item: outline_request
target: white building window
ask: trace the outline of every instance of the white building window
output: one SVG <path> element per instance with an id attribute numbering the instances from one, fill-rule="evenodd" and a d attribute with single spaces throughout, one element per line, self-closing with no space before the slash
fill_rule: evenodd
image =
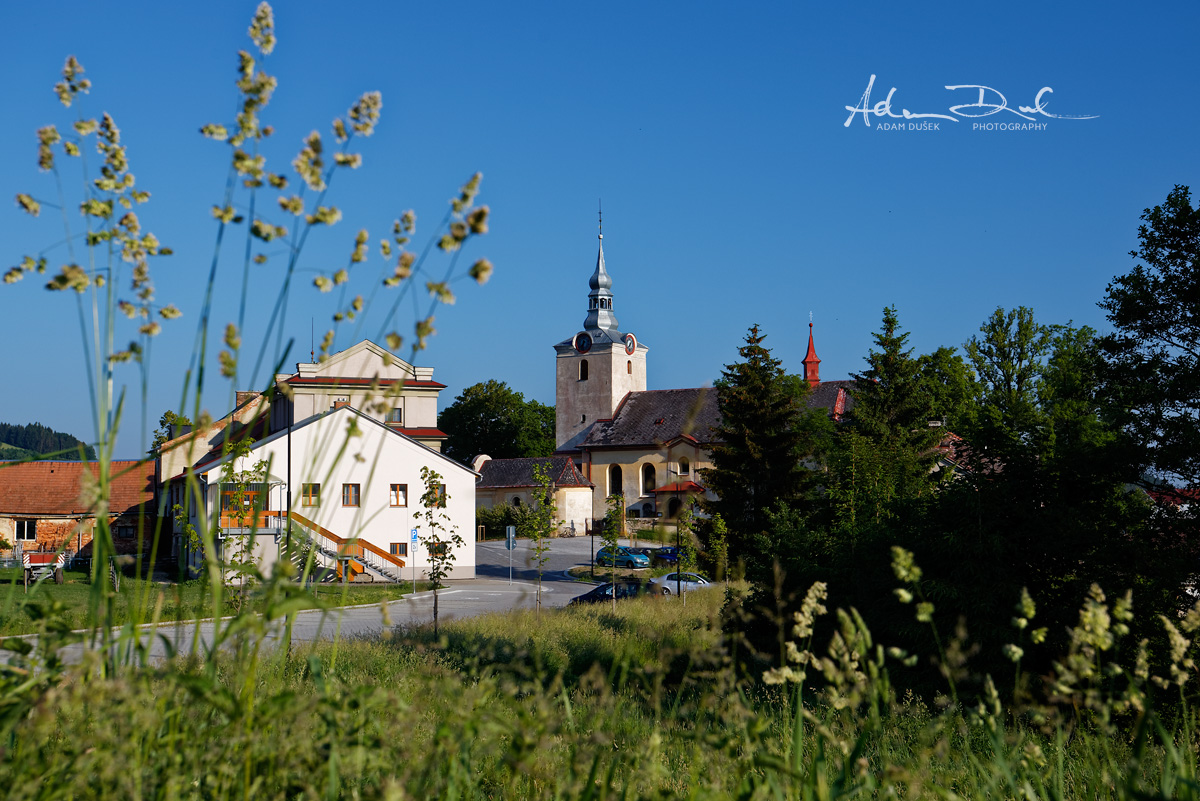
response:
<path id="1" fill-rule="evenodd" d="M 36 541 L 36 520 L 16 520 L 15 537 L 16 541 Z"/>

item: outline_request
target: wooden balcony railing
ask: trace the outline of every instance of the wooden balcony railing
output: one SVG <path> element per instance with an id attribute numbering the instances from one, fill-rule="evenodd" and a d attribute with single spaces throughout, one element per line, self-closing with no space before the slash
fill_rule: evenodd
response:
<path id="1" fill-rule="evenodd" d="M 223 530 L 255 528 L 262 531 L 281 529 L 283 513 L 276 511 L 258 511 L 254 513 L 247 513 L 240 515 L 223 511 L 219 518 L 219 525 Z"/>

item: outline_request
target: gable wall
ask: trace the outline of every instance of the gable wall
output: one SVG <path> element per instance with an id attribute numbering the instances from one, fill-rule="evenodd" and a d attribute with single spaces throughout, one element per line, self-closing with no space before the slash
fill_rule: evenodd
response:
<path id="1" fill-rule="evenodd" d="M 345 411 L 329 415 L 293 431 L 291 438 L 292 459 L 291 484 L 294 510 L 340 537 L 358 536 L 387 551 L 391 542 L 408 542 L 410 529 L 419 526 L 421 537 L 427 534 L 420 497 L 424 490 L 419 470 L 426 465 L 440 474 L 450 497 L 445 511 L 466 545 L 458 549 L 451 578 L 474 577 L 474 546 L 475 474 L 403 437 Z M 247 470 L 260 460 L 270 461 L 270 481 L 277 485 L 271 492 L 271 510 L 280 510 L 286 505 L 287 463 L 287 435 L 257 447 L 249 458 L 239 460 L 237 470 Z M 209 476 L 208 515 L 218 514 L 220 470 L 211 470 Z M 303 507 L 303 483 L 320 483 L 320 507 Z M 391 483 L 408 484 L 407 506 L 391 507 L 389 496 Z M 359 484 L 360 505 L 356 508 L 342 505 L 342 484 Z M 406 559 L 406 573 L 415 561 L 418 572 L 428 565 L 427 553 L 421 548 L 414 559 Z M 346 428 L 352 419 L 362 434 L 347 440 Z"/>

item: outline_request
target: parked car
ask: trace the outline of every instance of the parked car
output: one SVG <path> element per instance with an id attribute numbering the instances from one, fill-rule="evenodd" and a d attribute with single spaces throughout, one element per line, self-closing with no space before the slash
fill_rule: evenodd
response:
<path id="1" fill-rule="evenodd" d="M 655 549 L 652 555 L 652 563 L 658 565 L 674 565 L 678 564 L 679 558 L 678 549 L 674 546 L 665 546 Z"/>
<path id="2" fill-rule="evenodd" d="M 673 572 L 653 578 L 650 582 L 661 587 L 664 595 L 669 595 L 679 591 L 688 592 L 710 586 L 710 582 L 704 577 L 695 573 L 686 573 Z"/>
<path id="3" fill-rule="evenodd" d="M 613 551 L 606 547 L 599 550 L 596 555 L 596 565 L 612 565 L 629 568 L 648 568 L 651 560 L 645 555 L 633 552 L 629 548 L 622 546 Z"/>
<path id="4" fill-rule="evenodd" d="M 664 594 L 661 588 L 654 584 L 628 581 L 623 582 L 607 583 L 599 586 L 584 594 L 572 599 L 568 605 L 582 605 L 612 601 L 615 587 L 616 596 L 618 600 L 635 597 L 648 596 L 660 596 Z"/>

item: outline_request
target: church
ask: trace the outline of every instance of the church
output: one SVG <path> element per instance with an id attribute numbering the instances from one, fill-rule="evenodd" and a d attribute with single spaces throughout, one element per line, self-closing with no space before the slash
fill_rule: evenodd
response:
<path id="1" fill-rule="evenodd" d="M 608 496 L 619 495 L 630 522 L 673 521 L 687 502 L 706 495 L 702 471 L 712 466 L 709 455 L 719 418 L 716 390 L 711 387 L 647 390 L 648 346 L 629 331 L 621 331 L 616 317 L 612 279 L 606 269 L 601 232 L 595 269 L 589 281 L 587 312 L 580 331 L 554 345 L 556 377 L 556 454 L 544 459 L 494 459 L 478 456 L 472 466 L 481 476 L 476 486 L 476 503 L 479 508 L 530 503 L 534 493 L 533 465 L 544 462 L 565 484 L 555 483 L 559 527 L 582 533 L 606 514 Z M 848 392 L 854 381 L 821 381 L 810 322 L 808 349 L 804 362 L 804 378 L 810 385 L 809 408 L 823 407 L 837 420 L 853 405 Z"/>

